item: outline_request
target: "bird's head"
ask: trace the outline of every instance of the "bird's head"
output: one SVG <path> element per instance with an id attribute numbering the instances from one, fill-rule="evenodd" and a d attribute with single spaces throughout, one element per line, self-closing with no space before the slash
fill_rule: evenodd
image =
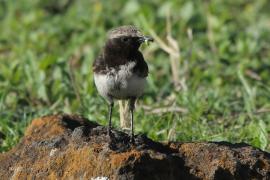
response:
<path id="1" fill-rule="evenodd" d="M 131 51 L 137 51 L 142 43 L 146 42 L 146 43 L 154 41 L 152 40 L 154 39 L 149 36 L 146 36 L 141 33 L 135 26 L 127 25 L 125 26 L 121 26 L 111 30 L 108 34 L 108 38 L 106 44 L 107 48 L 108 48 L 114 51 L 120 51 L 129 53 Z"/>

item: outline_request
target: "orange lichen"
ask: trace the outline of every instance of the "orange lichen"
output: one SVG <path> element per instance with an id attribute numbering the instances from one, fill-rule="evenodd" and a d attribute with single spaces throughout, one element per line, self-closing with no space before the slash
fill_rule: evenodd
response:
<path id="1" fill-rule="evenodd" d="M 33 120 L 31 124 L 27 129 L 25 133 L 26 138 L 27 137 L 40 134 L 41 136 L 42 134 L 42 138 L 47 138 L 63 134 L 66 129 L 60 122 L 59 119 L 61 117 L 57 116 L 46 116 L 46 117 L 35 119 Z M 41 139 L 38 137 L 31 137 L 34 138 L 33 140 Z"/>
<path id="2" fill-rule="evenodd" d="M 141 156 L 141 152 L 139 152 L 136 150 L 130 150 L 132 151 L 121 153 L 113 153 L 110 155 L 112 168 L 114 168 L 122 166 L 130 160 L 136 161 Z"/>

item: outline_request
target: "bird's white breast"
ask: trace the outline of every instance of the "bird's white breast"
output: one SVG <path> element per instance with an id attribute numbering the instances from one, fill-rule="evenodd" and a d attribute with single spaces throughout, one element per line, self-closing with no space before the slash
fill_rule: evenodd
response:
<path id="1" fill-rule="evenodd" d="M 114 69 L 113 68 L 109 69 L 107 74 L 100 74 L 96 73 L 94 74 L 94 78 L 95 84 L 100 94 L 105 98 L 111 102 L 113 98 L 120 99 L 126 99 L 132 97 L 139 97 L 143 92 L 144 88 L 146 84 L 146 78 L 142 77 L 140 77 L 136 74 L 132 72 L 132 70 L 136 64 L 135 62 L 130 62 L 128 63 L 120 66 L 118 70 Z"/>

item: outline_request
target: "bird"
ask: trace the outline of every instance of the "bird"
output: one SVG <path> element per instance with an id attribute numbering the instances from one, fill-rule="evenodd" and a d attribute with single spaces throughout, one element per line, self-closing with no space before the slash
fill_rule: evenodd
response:
<path id="1" fill-rule="evenodd" d="M 153 42 L 153 38 L 149 36 L 145 36 L 136 26 L 130 25 L 125 25 L 111 29 L 108 33 L 105 44 L 102 50 L 93 63 L 94 82 L 98 92 L 108 103 L 108 131 L 107 133 L 110 137 L 111 133 L 112 123 L 112 114 L 115 100 L 128 100 L 128 105 L 131 118 L 130 142 L 134 142 L 134 120 L 133 116 L 135 105 L 136 100 L 143 94 L 145 87 L 147 83 L 147 78 L 149 71 L 148 66 L 142 54 L 139 49 L 142 43 L 146 43 Z"/>

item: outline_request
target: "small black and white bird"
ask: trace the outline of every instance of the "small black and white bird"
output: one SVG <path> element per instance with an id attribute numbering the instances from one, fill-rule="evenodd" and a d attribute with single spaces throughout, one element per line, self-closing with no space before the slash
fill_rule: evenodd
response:
<path id="1" fill-rule="evenodd" d="M 135 102 L 137 98 L 141 96 L 144 90 L 147 81 L 146 79 L 148 75 L 148 66 L 144 59 L 143 55 L 139 50 L 140 45 L 145 42 L 153 41 L 153 37 L 145 36 L 134 26 L 128 25 L 116 28 L 109 31 L 106 43 L 101 53 L 95 60 L 93 64 L 94 80 L 96 86 L 98 91 L 102 97 L 106 99 L 109 104 L 109 120 L 108 133 L 110 136 L 111 128 L 111 122 L 112 112 L 114 104 L 114 100 L 129 100 L 129 108 L 131 115 L 131 140 L 133 143 L 134 139 L 133 114 L 135 106 Z"/>

